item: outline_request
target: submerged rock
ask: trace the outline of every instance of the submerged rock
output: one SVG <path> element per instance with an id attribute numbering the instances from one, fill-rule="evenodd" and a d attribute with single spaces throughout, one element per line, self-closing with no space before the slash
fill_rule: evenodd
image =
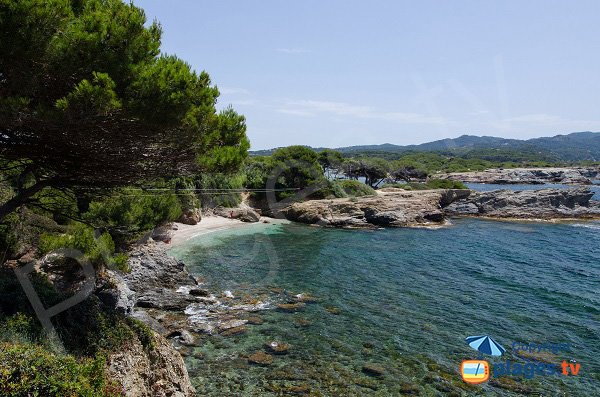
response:
<path id="1" fill-rule="evenodd" d="M 326 306 L 325 308 L 327 312 L 328 312 L 331 314 L 338 315 L 341 313 L 341 309 L 337 307 L 331 306 Z"/>
<path id="2" fill-rule="evenodd" d="M 227 336 L 231 336 L 241 334 L 246 332 L 247 331 L 247 327 L 245 325 L 241 325 L 236 327 L 230 328 L 222 332 L 221 333 L 220 335 L 227 337 Z"/>
<path id="3" fill-rule="evenodd" d="M 267 366 L 272 364 L 273 362 L 273 357 L 270 355 L 266 353 L 262 352 L 258 352 L 253 354 L 248 357 L 248 361 L 249 363 L 263 366 Z"/>
<path id="4" fill-rule="evenodd" d="M 265 344 L 266 347 L 271 353 L 280 355 L 287 354 L 290 348 L 290 345 L 286 343 L 276 341 L 272 341 Z"/>
<path id="5" fill-rule="evenodd" d="M 364 363 L 362 367 L 362 372 L 366 373 L 367 375 L 376 376 L 383 376 L 386 372 L 385 368 L 383 366 L 373 363 Z"/>
<path id="6" fill-rule="evenodd" d="M 288 312 L 294 312 L 298 311 L 302 309 L 306 306 L 306 304 L 302 302 L 298 302 L 296 303 L 292 303 L 278 304 L 277 307 L 278 310 Z"/>

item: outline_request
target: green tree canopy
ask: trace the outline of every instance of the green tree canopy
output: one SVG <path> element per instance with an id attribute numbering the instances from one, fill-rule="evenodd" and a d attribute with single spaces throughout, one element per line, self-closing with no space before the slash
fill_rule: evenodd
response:
<path id="1" fill-rule="evenodd" d="M 196 73 L 180 58 L 159 54 L 161 27 L 155 22 L 147 26 L 143 10 L 119 0 L 0 0 L 0 166 L 11 175 L 16 195 L 0 206 L 0 219 L 19 206 L 35 200 L 35 195 L 46 187 L 61 189 L 110 188 L 138 184 L 157 178 L 167 178 L 215 169 L 232 169 L 240 166 L 246 155 L 249 144 L 245 134 L 245 119 L 230 108 L 218 114 L 214 108 L 219 94 L 206 72 Z"/>

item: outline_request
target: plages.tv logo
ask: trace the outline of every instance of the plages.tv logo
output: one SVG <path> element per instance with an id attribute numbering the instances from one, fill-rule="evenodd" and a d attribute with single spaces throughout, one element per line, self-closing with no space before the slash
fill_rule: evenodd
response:
<path id="1" fill-rule="evenodd" d="M 542 362 L 537 362 L 530 358 L 524 355 L 520 355 L 518 351 L 529 351 L 530 353 L 536 350 L 540 353 L 544 348 L 555 353 L 564 350 L 567 345 L 563 344 L 558 345 L 552 344 L 535 345 L 536 349 L 532 348 L 533 344 L 526 345 L 515 342 L 513 345 L 514 354 L 527 362 L 523 363 L 509 360 L 491 363 L 480 358 L 476 360 L 466 360 L 461 363 L 461 372 L 462 378 L 465 382 L 473 384 L 479 384 L 487 381 L 491 378 L 498 378 L 508 376 L 518 376 L 527 379 L 531 379 L 537 376 L 551 376 L 556 375 L 561 376 L 578 375 L 581 367 L 580 364 L 573 361 L 569 363 L 564 359 L 559 365 Z M 470 347 L 476 350 L 482 355 L 484 354 L 498 357 L 503 355 L 506 351 L 503 347 L 490 337 L 485 335 L 468 337 L 466 340 Z M 514 346 L 520 346 L 520 349 Z"/>

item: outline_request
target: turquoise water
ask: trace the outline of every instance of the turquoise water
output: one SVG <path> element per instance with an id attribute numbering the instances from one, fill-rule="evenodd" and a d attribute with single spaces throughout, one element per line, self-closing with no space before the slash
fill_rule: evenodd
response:
<path id="1" fill-rule="evenodd" d="M 294 314 L 270 309 L 256 313 L 265 323 L 249 326 L 246 333 L 230 337 L 208 336 L 186 361 L 199 395 L 218 396 L 295 395 L 305 391 L 315 396 L 396 396 L 406 394 L 427 396 L 494 395 L 594 396 L 600 389 L 600 222 L 560 224 L 518 223 L 460 219 L 441 229 L 391 229 L 371 231 L 325 229 L 298 225 L 255 225 L 205 236 L 172 251 L 215 290 L 230 290 L 237 296 L 254 295 L 277 302 L 298 293 L 308 293 L 320 299 Z M 578 376 L 536 377 L 528 381 L 519 376 L 494 379 L 480 386 L 469 386 L 460 379 L 460 361 L 479 357 L 463 340 L 469 335 L 488 334 L 508 350 L 504 358 L 483 357 L 493 363 L 503 363 L 507 358 L 522 362 L 511 347 L 514 342 L 569 343 L 569 352 L 541 354 L 540 359 L 554 364 L 575 359 L 582 367 Z M 275 356 L 273 364 L 265 368 L 247 364 L 246 355 L 262 350 L 264 342 L 280 340 L 293 346 L 286 356 Z M 376 363 L 386 371 L 382 377 L 371 377 L 361 370 L 364 363 Z"/>

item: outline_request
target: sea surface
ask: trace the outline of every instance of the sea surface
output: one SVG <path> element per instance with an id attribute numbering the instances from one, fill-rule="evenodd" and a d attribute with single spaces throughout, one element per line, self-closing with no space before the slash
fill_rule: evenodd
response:
<path id="1" fill-rule="evenodd" d="M 267 309 L 252 314 L 264 323 L 249 326 L 246 333 L 228 337 L 217 335 L 204 338 L 185 361 L 200 396 L 267 396 L 290 395 L 334 396 L 468 396 L 472 395 L 513 396 L 600 396 L 600 222 L 546 223 L 453 219 L 451 225 L 437 229 L 409 228 L 368 231 L 328 229 L 294 224 L 284 225 L 259 224 L 205 235 L 171 251 L 185 262 L 193 273 L 205 278 L 208 289 L 275 300 Z M 459 368 L 463 359 L 487 359 L 492 366 L 507 362 L 526 364 L 525 359 L 559 365 L 563 360 L 581 366 L 578 375 L 535 376 L 529 380 L 520 375 L 496 378 L 476 387 L 462 381 Z M 287 355 L 274 356 L 273 365 L 264 367 L 247 364 L 246 356 L 261 350 L 273 339 L 292 345 Z M 465 338 L 474 335 L 488 335 L 508 350 L 502 357 L 485 356 L 466 345 Z M 281 294 L 289 297 L 299 293 L 310 294 L 320 300 L 295 313 L 279 312 L 275 307 Z M 569 345 L 564 351 L 532 353 L 526 357 L 514 348 L 531 343 L 548 346 Z M 368 362 L 384 370 L 383 376 L 371 376 L 362 370 Z M 264 291 L 280 292 L 271 296 Z"/>

